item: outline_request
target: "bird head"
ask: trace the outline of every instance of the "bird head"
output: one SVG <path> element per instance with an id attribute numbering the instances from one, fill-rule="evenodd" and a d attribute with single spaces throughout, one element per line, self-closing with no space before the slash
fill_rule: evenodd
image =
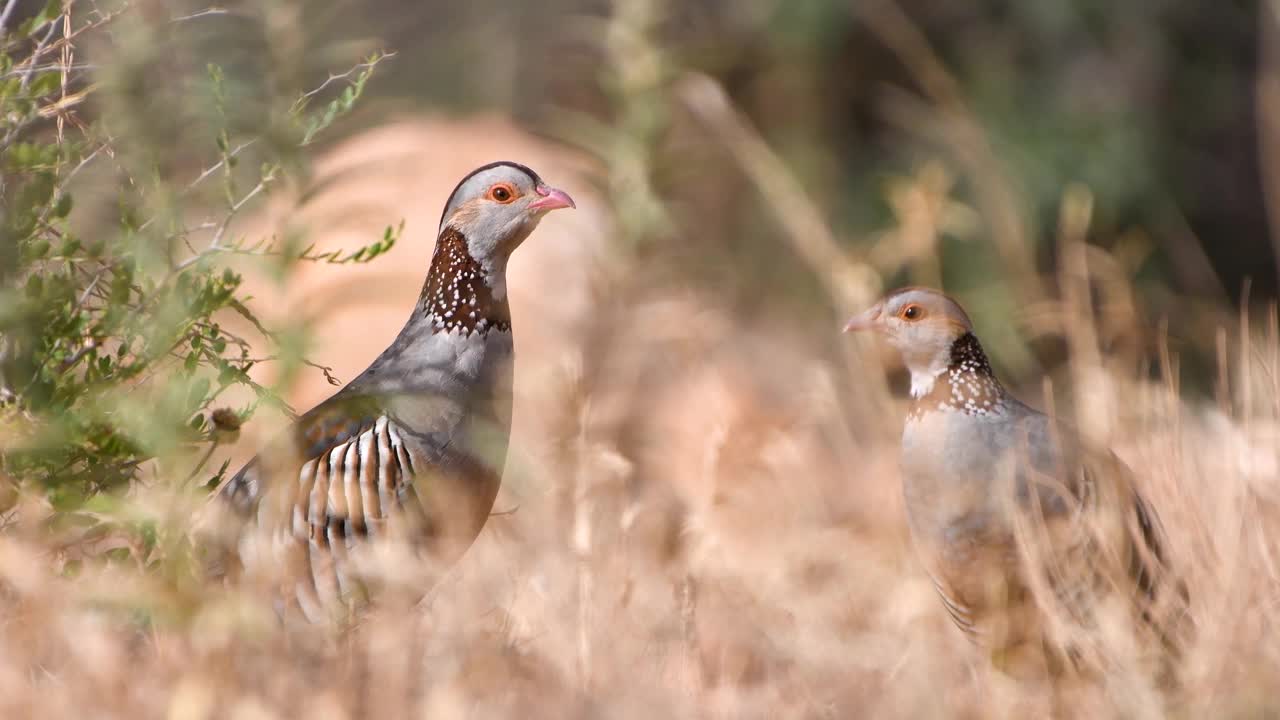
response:
<path id="1" fill-rule="evenodd" d="M 500 271 L 510 255 L 528 236 L 547 213 L 555 209 L 576 207 L 573 200 L 564 191 L 548 186 L 531 168 L 513 162 L 501 161 L 483 166 L 473 171 L 461 181 L 450 196 L 441 219 L 440 233 L 452 227 L 466 239 L 470 256 L 491 271 Z"/>
<path id="2" fill-rule="evenodd" d="M 894 291 L 867 310 L 848 321 L 844 331 L 874 330 L 885 336 L 889 343 L 901 352 L 906 366 L 913 378 L 913 388 L 917 387 L 917 380 L 929 383 L 950 365 L 952 348 L 956 341 L 973 331 L 972 322 L 958 303 L 939 291 L 926 288 L 909 287 Z"/>

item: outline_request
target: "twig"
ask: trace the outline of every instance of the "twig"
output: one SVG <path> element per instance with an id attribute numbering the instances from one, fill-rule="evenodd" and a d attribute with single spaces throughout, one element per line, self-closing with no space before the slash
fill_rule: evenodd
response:
<path id="1" fill-rule="evenodd" d="M 234 158 L 246 149 L 258 142 L 256 138 L 244 142 L 232 150 L 228 152 L 226 156 L 213 165 L 206 169 L 185 187 L 182 193 L 183 197 L 188 194 L 211 175 L 224 167 L 227 160 Z M 138 230 L 143 231 L 155 221 L 156 217 L 152 217 L 140 225 Z"/>
<path id="2" fill-rule="evenodd" d="M 347 79 L 364 70 L 373 68 L 381 62 L 396 55 L 396 51 L 384 51 L 375 56 L 371 61 L 355 65 L 345 72 L 338 74 L 331 73 L 319 86 L 305 93 L 294 103 L 293 108 L 295 112 L 311 98 L 319 94 L 330 85 L 335 82 Z"/>
<path id="3" fill-rule="evenodd" d="M 331 83 L 341 79 L 347 78 L 360 71 L 374 67 L 385 59 L 396 56 L 394 52 L 383 52 L 368 62 L 359 64 L 344 73 L 331 75 L 318 87 L 303 94 L 293 106 L 296 111 L 308 99 L 316 95 Z M 187 195 L 214 173 L 223 169 L 228 161 L 256 143 L 257 137 L 246 141 L 227 152 L 224 157 L 203 171 L 184 188 L 182 195 Z M 210 8 L 208 10 L 178 19 L 183 20 L 211 14 L 225 14 L 229 12 L 221 8 Z M 233 213 L 251 197 L 263 189 L 261 182 L 252 192 L 233 207 Z M 154 216 L 143 223 L 138 230 L 144 230 L 154 222 Z"/>
<path id="4" fill-rule="evenodd" d="M 199 176 L 186 186 L 183 192 L 189 192 L 202 182 L 210 175 L 219 170 L 224 166 L 226 159 L 219 161 L 202 172 Z M 257 142 L 257 137 L 242 143 L 227 154 L 227 158 L 234 158 L 241 152 Z"/>
<path id="5" fill-rule="evenodd" d="M 76 303 L 75 310 L 77 311 L 82 308 L 84 304 L 101 279 L 105 269 L 100 269 L 94 276 L 90 283 L 79 297 Z"/>
<path id="6" fill-rule="evenodd" d="M 48 44 L 55 34 L 59 29 L 59 24 L 50 20 L 48 30 L 44 35 L 37 43 L 28 60 L 28 65 L 24 70 L 20 84 L 20 88 L 25 91 L 28 87 L 32 76 L 36 67 L 35 61 L 43 55 Z"/>
<path id="7" fill-rule="evenodd" d="M 20 392 L 24 394 L 29 391 L 47 366 L 57 347 L 62 344 L 64 337 L 60 337 L 55 340 L 53 347 L 44 356 L 26 386 Z M 70 314 L 75 315 L 81 309 L 101 277 L 103 271 L 100 270 L 83 293 L 79 297 Z M 76 363 L 90 347 L 86 346 L 80 348 L 72 358 Z M 63 361 L 62 365 L 64 370 L 74 365 L 70 359 Z"/>
<path id="8" fill-rule="evenodd" d="M 17 0 L 8 0 L 5 5 L 3 10 L 0 14 L 0 38 L 6 37 L 7 32 L 6 27 L 9 20 L 18 3 Z"/>
<path id="9" fill-rule="evenodd" d="M 242 208 L 253 198 L 262 192 L 274 177 L 269 175 L 261 180 L 243 197 L 232 205 L 228 212 L 216 229 L 210 244 L 210 249 L 220 248 L 222 240 L 231 222 Z"/>
<path id="10" fill-rule="evenodd" d="M 67 104 L 68 98 L 69 69 L 73 62 L 74 57 L 73 53 L 71 21 L 71 2 L 64 5 L 62 23 L 63 37 L 60 74 L 60 98 L 55 107 L 57 114 L 56 124 L 58 145 L 62 145 L 64 140 L 65 110 L 82 100 L 84 96 L 69 105 Z"/>
<path id="11" fill-rule="evenodd" d="M 216 6 L 212 6 L 203 10 L 188 15 L 171 18 L 170 23 L 176 23 L 200 18 L 210 16 L 214 16 L 229 15 L 234 14 L 229 9 Z"/>
<path id="12" fill-rule="evenodd" d="M 196 263 L 212 254 L 223 252 L 235 252 L 239 248 L 222 246 L 222 241 L 231 223 L 243 207 L 252 199 L 262 192 L 270 182 L 274 179 L 274 175 L 268 175 L 259 181 L 257 185 L 231 206 L 222 220 L 215 225 L 215 232 L 209 245 L 201 252 L 173 266 L 175 272 L 180 271 Z M 206 229 L 209 223 L 201 224 L 197 229 Z M 152 222 L 149 220 L 143 227 Z"/>
<path id="13" fill-rule="evenodd" d="M 184 485 L 188 485 L 194 481 L 197 475 L 201 472 L 208 461 L 219 446 L 219 442 L 215 439 L 208 442 L 207 450 L 189 473 Z"/>
<path id="14" fill-rule="evenodd" d="M 94 63 L 71 64 L 66 69 L 72 71 L 77 71 L 94 70 L 102 68 L 102 65 Z M 59 62 L 36 66 L 31 69 L 35 72 L 43 72 L 63 69 L 63 65 Z M 26 66 L 18 69 L 13 69 L 1 75 L 0 78 L 19 77 L 27 70 Z M 51 50 L 55 48 L 48 48 Z"/>
<path id="15" fill-rule="evenodd" d="M 20 89 L 25 92 L 29 86 L 38 58 L 43 55 L 48 44 L 59 27 L 58 23 L 50 22 L 48 31 L 44 35 L 37 43 L 31 54 L 26 60 L 27 66 L 23 69 L 21 74 Z M 0 142 L 0 148 L 6 147 L 21 133 L 37 121 L 40 115 L 34 114 L 13 124 Z"/>

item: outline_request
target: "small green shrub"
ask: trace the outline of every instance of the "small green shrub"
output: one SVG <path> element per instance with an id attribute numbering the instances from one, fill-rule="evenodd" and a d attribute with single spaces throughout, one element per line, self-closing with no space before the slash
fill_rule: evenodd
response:
<path id="1" fill-rule="evenodd" d="M 270 332 L 254 317 L 239 274 L 226 267 L 227 255 L 266 257 L 280 278 L 298 261 L 365 262 L 385 252 L 398 238 L 393 227 L 374 243 L 354 251 L 318 253 L 296 240 L 237 238 L 232 220 L 292 177 L 306 173 L 300 151 L 355 106 L 376 66 L 388 56 L 379 53 L 308 92 L 276 93 L 247 120 L 236 113 L 247 104 L 244 73 L 233 78 L 216 62 L 189 69 L 167 61 L 162 35 L 174 33 L 128 6 L 109 15 L 53 0 L 38 14 L 0 33 L 0 481 L 6 485 L 2 503 L 11 507 L 19 497 L 47 499 L 52 523 L 94 534 L 120 522 L 107 508 L 153 462 L 162 481 L 211 486 L 227 469 L 204 468 L 214 446 L 228 439 L 259 404 L 281 401 L 247 374 L 256 361 L 248 340 L 223 326 L 228 313 L 240 314 L 280 350 L 272 358 L 301 364 L 298 338 Z M 223 394 L 238 386 L 251 389 L 252 402 L 229 408 Z M 144 552 L 155 537 L 143 524 L 132 529 Z M 87 47 L 99 64 L 80 62 L 74 55 Z M 72 215 L 81 192 L 94 206 Z"/>

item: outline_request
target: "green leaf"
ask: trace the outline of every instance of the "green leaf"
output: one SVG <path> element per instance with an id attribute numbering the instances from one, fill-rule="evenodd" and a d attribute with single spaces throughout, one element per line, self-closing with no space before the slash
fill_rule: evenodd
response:
<path id="1" fill-rule="evenodd" d="M 31 97 L 37 98 L 52 94 L 58 91 L 61 86 L 61 74 L 57 71 L 53 71 L 39 74 L 33 82 L 27 87 Z"/>
<path id="2" fill-rule="evenodd" d="M 24 257 L 29 261 L 34 261 L 41 260 L 47 257 L 51 247 L 49 241 L 41 239 L 29 244 L 24 251 Z"/>
<path id="3" fill-rule="evenodd" d="M 63 193 L 60 196 L 52 212 L 53 216 L 57 218 L 65 218 L 70 212 L 72 208 L 72 198 L 70 194 Z M 97 243 L 99 250 L 95 255 L 100 254 L 101 240 Z"/>
<path id="4" fill-rule="evenodd" d="M 46 171 L 34 173 L 32 178 L 20 190 L 18 201 L 19 207 L 36 209 L 45 206 L 49 201 L 54 190 L 55 180 L 53 174 Z"/>

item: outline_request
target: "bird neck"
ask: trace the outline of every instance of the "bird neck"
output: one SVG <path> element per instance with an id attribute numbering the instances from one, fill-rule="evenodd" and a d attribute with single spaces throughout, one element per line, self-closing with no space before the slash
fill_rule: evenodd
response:
<path id="1" fill-rule="evenodd" d="M 458 332 L 464 335 L 492 330 L 510 331 L 510 315 L 501 268 L 487 268 L 471 254 L 466 237 L 456 228 L 445 226 L 437 240 L 430 268 L 422 290 L 417 311 L 418 316 L 429 322 L 433 334 Z M 495 288 L 495 282 L 504 286 Z"/>
<path id="2" fill-rule="evenodd" d="M 953 409 L 972 415 L 992 414 L 1000 411 L 1007 403 L 1006 392 L 995 376 L 989 361 L 978 340 L 972 332 L 966 332 L 952 343 L 948 353 L 940 358 L 932 369 L 912 374 L 912 403 L 909 415 L 916 417 L 928 411 L 940 409 Z"/>

